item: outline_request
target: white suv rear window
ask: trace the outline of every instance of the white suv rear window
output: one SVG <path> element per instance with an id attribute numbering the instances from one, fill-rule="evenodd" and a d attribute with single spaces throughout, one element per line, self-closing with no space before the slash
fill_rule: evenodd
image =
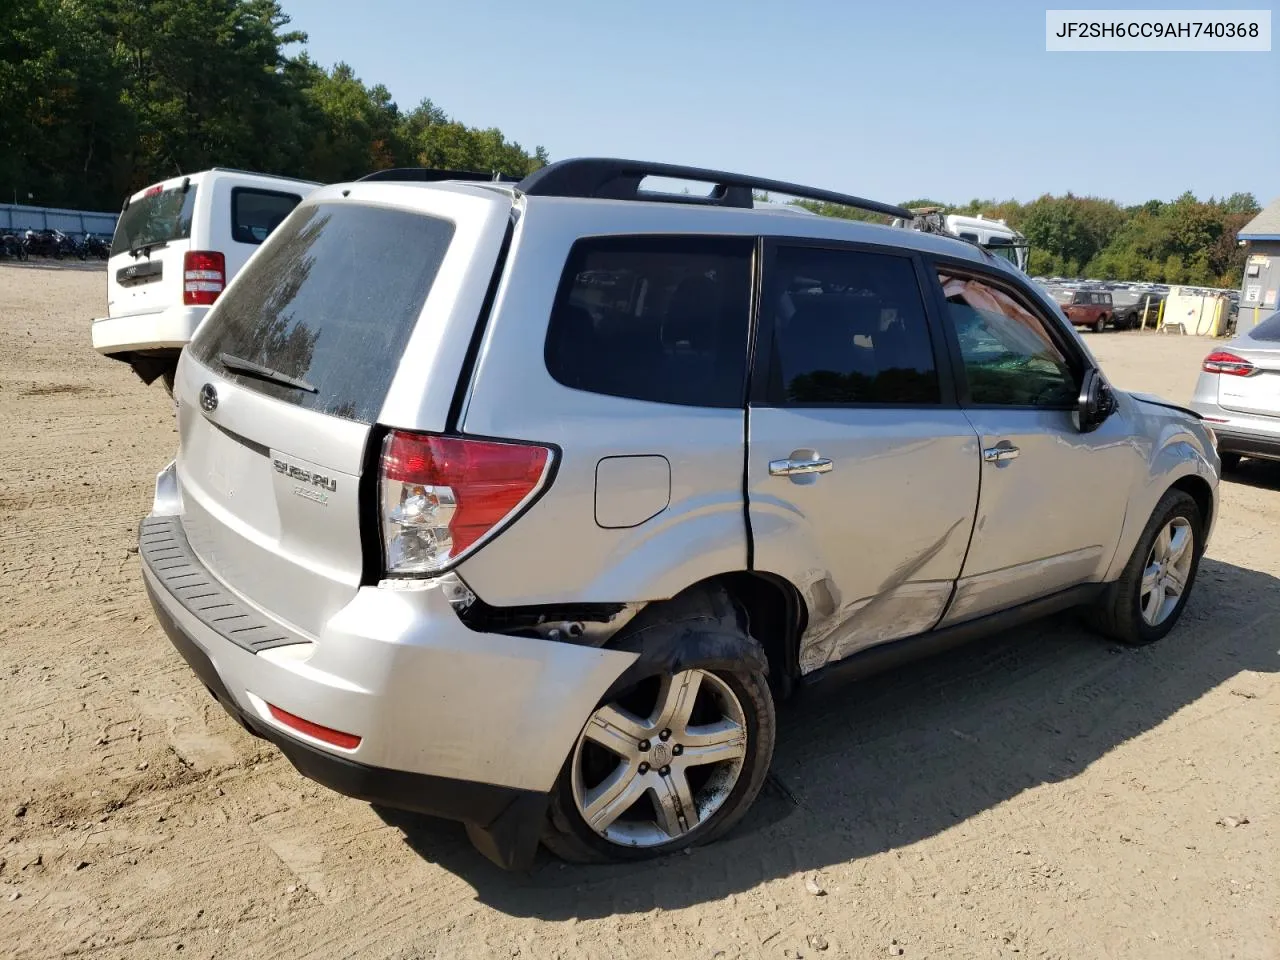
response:
<path id="1" fill-rule="evenodd" d="M 190 344 L 194 357 L 227 377 L 266 395 L 332 416 L 368 423 L 377 417 L 406 344 L 454 234 L 454 225 L 446 220 L 404 211 L 342 202 L 313 205 L 287 220 L 221 298 Z M 305 383 L 304 389 L 229 370 L 221 359 L 225 355 Z"/>
<path id="2" fill-rule="evenodd" d="M 193 183 L 184 188 L 180 185 L 167 189 L 152 188 L 140 199 L 132 201 L 122 212 L 117 223 L 110 252 L 110 256 L 190 237 L 197 188 Z"/>

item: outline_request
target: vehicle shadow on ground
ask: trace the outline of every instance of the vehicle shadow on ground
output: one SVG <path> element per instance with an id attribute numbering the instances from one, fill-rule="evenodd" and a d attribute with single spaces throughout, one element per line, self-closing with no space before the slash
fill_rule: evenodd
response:
<path id="1" fill-rule="evenodd" d="M 1072 778 L 1117 746 L 1148 731 L 1210 690 L 1245 671 L 1280 672 L 1280 641 L 1272 625 L 1280 614 L 1280 579 L 1207 558 L 1202 564 L 1195 593 L 1178 628 L 1162 643 L 1137 650 L 1102 642 L 1069 614 L 994 637 L 875 678 L 805 697 L 781 709 L 773 774 L 752 811 L 729 837 L 690 853 L 639 864 L 582 867 L 563 864 L 543 852 L 531 874 L 504 873 L 469 847 L 458 825 L 379 809 L 418 854 L 472 883 L 479 901 L 511 915 L 563 919 L 678 908 L 726 897 L 768 880 L 893 850 L 947 830 L 1036 786 Z"/>
<path id="2" fill-rule="evenodd" d="M 1223 481 L 1256 488 L 1273 490 L 1280 489 L 1280 461 L 1246 458 L 1237 467 L 1224 475 Z"/>

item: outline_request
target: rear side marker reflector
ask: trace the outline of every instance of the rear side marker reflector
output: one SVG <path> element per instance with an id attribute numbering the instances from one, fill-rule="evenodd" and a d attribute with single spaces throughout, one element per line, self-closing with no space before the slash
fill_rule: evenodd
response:
<path id="1" fill-rule="evenodd" d="M 271 704 L 267 704 L 271 716 L 281 724 L 315 739 L 343 749 L 354 749 L 360 745 L 361 737 L 339 731 L 311 722 L 279 708 Z"/>

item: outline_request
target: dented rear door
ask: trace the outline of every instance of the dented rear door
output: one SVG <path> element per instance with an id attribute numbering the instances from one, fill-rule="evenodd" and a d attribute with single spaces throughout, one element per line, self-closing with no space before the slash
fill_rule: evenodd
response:
<path id="1" fill-rule="evenodd" d="M 961 410 L 948 400 L 939 370 L 944 364 L 921 291 L 916 260 L 899 252 L 782 243 L 768 244 L 750 414 L 747 484 L 755 569 L 781 576 L 802 587 L 810 620 L 800 651 L 800 667 L 806 673 L 874 645 L 929 631 L 943 615 L 962 566 L 972 530 L 978 493 L 980 459 L 977 434 Z"/>

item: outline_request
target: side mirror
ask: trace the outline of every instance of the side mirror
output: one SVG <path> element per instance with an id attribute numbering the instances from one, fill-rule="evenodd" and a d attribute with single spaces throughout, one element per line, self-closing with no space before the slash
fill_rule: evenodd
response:
<path id="1" fill-rule="evenodd" d="M 1107 384 L 1097 369 L 1089 368 L 1085 373 L 1079 394 L 1077 409 L 1079 430 L 1083 433 L 1091 432 L 1099 427 L 1111 414 L 1115 408 L 1115 401 Z"/>

